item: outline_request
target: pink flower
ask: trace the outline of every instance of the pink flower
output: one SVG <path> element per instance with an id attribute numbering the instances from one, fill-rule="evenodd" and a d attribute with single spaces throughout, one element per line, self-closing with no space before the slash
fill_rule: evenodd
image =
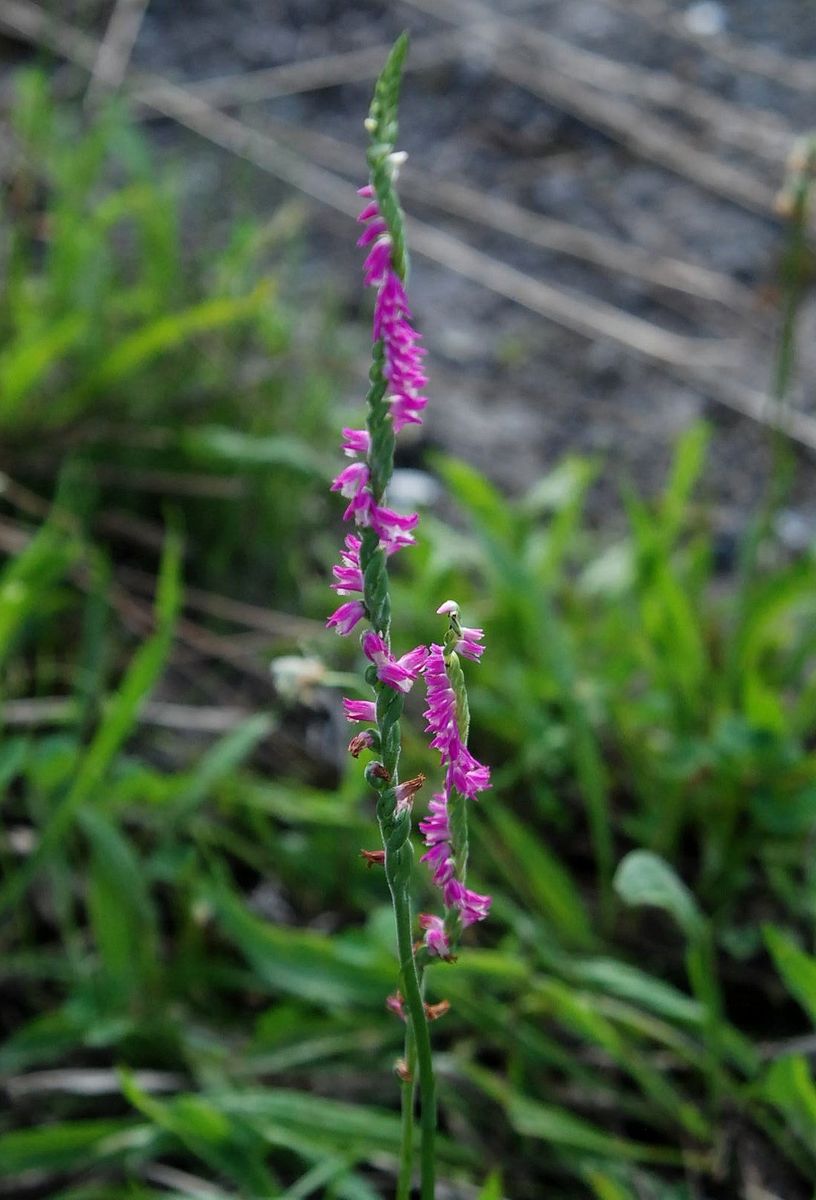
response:
<path id="1" fill-rule="evenodd" d="M 383 639 L 377 634 L 370 631 L 363 635 L 362 644 L 363 652 L 377 667 L 377 675 L 380 680 L 396 690 L 408 692 L 420 671 L 428 652 L 425 646 L 420 646 L 398 659 L 394 658 Z"/>
<path id="2" fill-rule="evenodd" d="M 367 430 L 357 430 L 349 428 L 343 428 L 342 432 L 343 440 L 343 444 L 342 448 L 345 454 L 349 457 L 354 457 L 357 455 L 367 455 L 370 447 L 370 438 Z"/>
<path id="3" fill-rule="evenodd" d="M 418 514 L 402 515 L 388 508 L 376 505 L 371 505 L 368 522 L 378 535 L 383 543 L 387 545 L 399 542 L 404 545 L 413 544 L 414 540 L 410 533 L 418 522 Z"/>
<path id="4" fill-rule="evenodd" d="M 432 734 L 431 747 L 440 751 L 444 763 L 449 760 L 449 746 L 454 735 L 458 736 L 456 720 L 456 697 L 449 680 L 442 647 L 432 643 L 423 670 L 427 690 L 426 731 Z"/>
<path id="5" fill-rule="evenodd" d="M 463 795 L 472 798 L 479 792 L 487 789 L 490 785 L 490 771 L 488 767 L 480 763 L 460 741 L 457 733 L 450 743 L 452 753 L 449 768 L 449 775 L 452 786 Z"/>
<path id="6" fill-rule="evenodd" d="M 484 646 L 479 644 L 484 636 L 483 630 L 479 628 L 473 628 L 461 626 L 460 628 L 461 636 L 456 645 L 456 650 L 471 660 L 478 661 L 481 657 L 484 651 Z"/>
<path id="7" fill-rule="evenodd" d="M 441 841 L 430 847 L 421 857 L 420 861 L 427 863 L 431 871 L 434 884 L 440 887 L 444 886 L 452 879 L 455 865 L 452 857 L 451 848 L 448 842 Z"/>
<path id="8" fill-rule="evenodd" d="M 372 247 L 367 256 L 363 266 L 365 286 L 378 286 L 382 283 L 391 267 L 391 243 L 388 237 L 379 237 Z"/>
<path id="9" fill-rule="evenodd" d="M 450 957 L 450 944 L 444 926 L 444 922 L 442 918 L 431 914 L 423 913 L 418 916 L 419 925 L 425 932 L 424 942 L 430 952 L 444 958 Z"/>
<path id="10" fill-rule="evenodd" d="M 467 926 L 485 919 L 489 912 L 493 899 L 488 895 L 482 895 L 465 887 L 462 883 L 455 879 L 451 879 L 444 887 L 444 896 L 446 907 L 459 909 L 463 925 Z"/>
<path id="11" fill-rule="evenodd" d="M 368 466 L 362 462 L 353 462 L 341 471 L 339 475 L 333 480 L 330 490 L 337 491 L 346 498 L 353 498 L 364 488 L 368 485 L 370 474 Z"/>
<path id="12" fill-rule="evenodd" d="M 325 623 L 328 628 L 336 628 L 337 633 L 343 636 L 350 634 L 357 624 L 366 614 L 366 607 L 361 601 L 355 600 L 340 605 Z"/>
<path id="13" fill-rule="evenodd" d="M 377 288 L 372 334 L 374 341 L 382 340 L 384 353 L 384 374 L 389 386 L 389 400 L 395 433 L 408 424 L 420 424 L 427 399 L 422 393 L 427 384 L 421 361 L 425 351 L 419 346 L 420 336 L 411 324 L 411 312 L 403 283 L 393 268 L 391 239 L 372 192 L 363 190 L 368 201 L 357 219 L 367 226 L 358 241 L 358 246 L 372 246 L 364 263 L 364 285 Z"/>
<path id="14" fill-rule="evenodd" d="M 430 847 L 450 840 L 450 831 L 447 804 L 447 797 L 445 793 L 436 793 L 430 801 L 428 815 L 419 824 L 419 829 L 424 836 L 426 845 Z"/>
<path id="15" fill-rule="evenodd" d="M 349 721 L 356 722 L 376 722 L 376 703 L 372 701 L 366 701 L 354 700 L 347 698 L 343 698 L 343 706 L 346 717 Z"/>
<path id="16" fill-rule="evenodd" d="M 345 540 L 345 549 L 341 554 L 341 563 L 333 567 L 333 574 L 335 581 L 331 586 L 339 595 L 347 595 L 356 592 L 362 593 L 364 589 L 364 581 L 360 563 L 360 553 L 361 539 L 355 535 L 349 533 Z"/>

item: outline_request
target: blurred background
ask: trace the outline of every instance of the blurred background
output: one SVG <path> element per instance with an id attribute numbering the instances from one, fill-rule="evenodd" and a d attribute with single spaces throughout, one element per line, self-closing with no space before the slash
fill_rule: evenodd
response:
<path id="1" fill-rule="evenodd" d="M 437 605 L 454 595 L 468 624 L 486 627 L 486 656 L 468 669 L 475 753 L 493 765 L 493 786 L 471 813 L 471 884 L 496 896 L 490 920 L 469 933 L 459 962 L 428 971 L 429 999 L 452 1004 L 433 1030 L 441 1086 L 440 1199 L 809 1200 L 816 1190 L 815 953 L 816 450 L 813 214 L 816 9 L 810 0 L 517 0 L 294 1 L 0 0 L 0 680 L 0 867 L 0 1196 L 73 1200 L 387 1198 L 395 1186 L 401 1025 L 384 1005 L 396 982 L 392 922 L 382 877 L 358 858 L 377 841 L 371 797 L 347 752 L 341 695 L 359 693 L 359 653 L 324 630 L 343 522 L 328 486 L 340 463 L 339 427 L 361 420 L 371 335 L 354 222 L 365 171 L 363 120 L 374 79 L 399 31 L 412 34 L 401 112 L 401 190 L 412 251 L 411 304 L 429 351 L 430 403 L 423 429 L 401 439 L 392 500 L 421 512 L 419 545 L 400 557 L 393 586 L 400 649 L 441 638 Z M 415 696 L 405 728 L 405 770 L 437 777 Z M 434 904 L 424 868 L 415 873 L 419 908 Z"/>

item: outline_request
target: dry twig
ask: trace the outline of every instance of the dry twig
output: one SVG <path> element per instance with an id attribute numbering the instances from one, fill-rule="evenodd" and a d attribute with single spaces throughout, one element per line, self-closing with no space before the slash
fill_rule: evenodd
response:
<path id="1" fill-rule="evenodd" d="M 741 72 L 746 72 L 770 79 L 776 83 L 812 96 L 816 93 L 816 77 L 812 61 L 796 58 L 769 47 L 754 44 L 730 35 L 722 34 L 707 35 L 696 32 L 689 26 L 682 13 L 662 0 L 604 0 L 613 8 L 647 23 L 664 35 L 668 32 L 677 39 L 693 44 L 699 49 Z"/>
<path id="2" fill-rule="evenodd" d="M 127 72 L 132 52 L 150 0 L 117 0 L 104 36 L 100 44 L 85 97 L 87 103 L 91 104 L 99 100 L 105 92 L 114 91 L 121 85 Z"/>
<path id="3" fill-rule="evenodd" d="M 376 77 L 390 49 L 390 45 L 378 45 L 367 48 L 240 74 L 206 79 L 185 85 L 189 94 L 219 109 L 317 90 L 342 84 L 367 81 Z M 438 66 L 454 60 L 462 53 L 465 37 L 461 30 L 414 40 L 405 71 L 416 71 Z M 131 99 L 137 104 L 149 105 L 151 101 L 151 84 L 133 88 Z"/>
<path id="4" fill-rule="evenodd" d="M 774 215 L 775 189 L 742 167 L 734 166 L 699 148 L 673 125 L 624 100 L 598 92 L 551 63 L 543 71 L 539 63 L 524 58 L 527 47 L 518 43 L 523 27 L 517 32 L 496 20 L 490 28 L 482 23 L 476 32 L 494 51 L 493 65 L 505 78 L 600 130 L 634 153 L 651 161 L 740 206 L 767 217 Z M 476 0 L 407 0 L 412 6 L 435 13 L 450 21 L 481 17 L 491 11 Z"/>
<path id="5" fill-rule="evenodd" d="M 403 193 L 443 211 L 558 253 L 638 279 L 643 282 L 721 304 L 743 314 L 753 301 L 751 292 L 725 275 L 694 263 L 659 255 L 635 245 L 618 241 L 567 222 L 547 217 L 455 181 L 430 176 L 407 165 L 401 171 L 400 182 Z M 315 131 L 294 126 L 281 120 L 264 117 L 264 127 L 322 165 L 338 171 L 346 170 L 359 152 L 356 147 Z"/>

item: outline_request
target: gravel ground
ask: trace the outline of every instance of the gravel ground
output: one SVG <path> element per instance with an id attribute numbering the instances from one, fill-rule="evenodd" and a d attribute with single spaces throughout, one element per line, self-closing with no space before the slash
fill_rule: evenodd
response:
<path id="1" fill-rule="evenodd" d="M 418 47 L 432 34 L 447 34 L 467 10 L 482 18 L 482 32 L 466 25 L 458 52 L 447 61 L 411 70 L 404 87 L 402 130 L 411 165 L 428 180 L 463 181 L 478 192 L 614 241 L 651 261 L 667 256 L 706 268 L 734 287 L 738 301 L 730 306 L 656 285 L 441 211 L 435 203 L 404 196 L 408 211 L 488 256 L 581 301 L 590 316 L 598 300 L 654 328 L 692 339 L 688 360 L 670 368 L 609 337 L 583 335 L 416 253 L 411 294 L 430 349 L 434 397 L 425 434 L 430 444 L 454 449 L 515 492 L 568 452 L 606 455 L 608 468 L 592 499 L 599 520 L 610 514 L 619 478 L 632 478 L 648 492 L 661 485 L 677 434 L 703 414 L 715 427 L 706 489 L 723 531 L 737 534 L 762 493 L 773 454 L 766 427 L 723 406 L 721 391 L 735 381 L 757 394 L 769 389 L 778 330 L 780 265 L 789 234 L 772 209 L 792 134 L 806 132 L 812 119 L 816 68 L 809 88 L 805 60 L 816 52 L 816 6 L 806 0 L 734 0 L 728 4 L 630 0 L 501 0 L 486 10 L 462 0 L 426 4 L 325 0 L 184 0 L 150 0 L 135 48 L 133 65 L 186 83 L 386 44 L 405 27 Z M 362 162 L 362 128 L 371 81 L 360 80 L 230 109 L 255 128 L 279 135 L 280 125 L 352 145 L 338 173 L 352 180 Z M 288 195 L 285 187 L 166 121 L 154 124 L 157 140 L 184 168 L 189 199 L 204 209 L 269 208 Z M 304 274 L 306 291 L 333 287 L 353 309 L 360 263 L 348 219 L 312 203 Z M 509 50 L 483 31 L 485 11 L 496 21 L 521 18 L 528 28 L 632 70 L 631 79 L 598 88 L 598 59 L 573 71 L 569 101 L 550 93 L 562 63 L 516 29 Z M 676 141 L 748 176 L 771 199 L 757 207 L 714 193 L 705 172 L 691 179 L 662 162 L 664 147 Z M 801 353 L 790 401 L 803 412 L 814 409 L 816 303 L 807 295 L 801 317 Z M 804 453 L 791 499 L 800 540 L 816 534 L 816 477 L 811 454 Z M 696 349 L 711 338 L 732 349 L 730 359 L 704 383 L 694 376 Z M 57 7 L 89 30 L 102 28 L 110 5 L 77 1 Z M 747 71 L 743 60 L 750 50 L 796 57 L 800 67 L 761 73 Z M 660 78 L 691 87 L 693 96 L 661 102 L 648 92 Z M 626 104 L 634 117 L 623 130 L 604 128 L 607 107 Z M 701 96 L 730 103 L 707 124 L 693 106 Z M 599 119 L 581 109 L 585 97 L 602 105 Z M 512 76 L 521 67 L 533 78 L 533 90 Z M 769 126 L 774 150 L 763 152 L 761 134 Z"/>

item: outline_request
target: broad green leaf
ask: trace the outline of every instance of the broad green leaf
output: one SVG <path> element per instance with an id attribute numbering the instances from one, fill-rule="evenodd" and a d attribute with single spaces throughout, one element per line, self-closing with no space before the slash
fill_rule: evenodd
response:
<path id="1" fill-rule="evenodd" d="M 181 776 L 181 786 L 172 801 L 173 811 L 176 816 L 186 815 L 200 803 L 208 797 L 219 783 L 233 774 L 249 756 L 255 748 L 269 733 L 273 726 L 272 718 L 264 714 L 255 714 L 225 735 L 202 755 L 192 772 L 187 777 Z"/>
<path id="2" fill-rule="evenodd" d="M 12 426 L 28 416 L 27 401 L 32 391 L 45 380 L 49 372 L 81 338 L 85 330 L 85 320 L 78 314 L 73 314 L 56 321 L 44 331 L 39 332 L 35 339 L 12 343 L 0 356 L 0 424 Z"/>
<path id="3" fill-rule="evenodd" d="M 662 495 L 660 505 L 661 534 L 668 546 L 675 541 L 687 518 L 689 499 L 702 471 L 711 434 L 710 426 L 698 422 L 684 432 L 677 444 L 669 480 Z"/>
<path id="4" fill-rule="evenodd" d="M 670 1020 L 685 1024 L 698 1025 L 702 1022 L 703 1013 L 699 1003 L 671 985 L 621 960 L 610 958 L 596 958 L 577 961 L 569 964 L 569 976 L 582 984 L 634 1002 Z"/>
<path id="5" fill-rule="evenodd" d="M 614 878 L 614 887 L 624 902 L 631 906 L 651 906 L 661 908 L 673 916 L 688 937 L 696 937 L 702 926 L 702 918 L 692 894 L 670 865 L 656 854 L 645 850 L 637 850 L 629 853 L 620 863 Z"/>
<path id="6" fill-rule="evenodd" d="M 682 1164 L 683 1151 L 666 1146 L 656 1146 L 636 1142 L 613 1135 L 561 1107 L 541 1103 L 508 1086 L 498 1077 L 480 1068 L 467 1066 L 466 1073 L 483 1091 L 502 1106 L 512 1127 L 523 1136 L 548 1142 L 561 1150 L 584 1152 L 616 1160 Z"/>
<path id="7" fill-rule="evenodd" d="M 91 846 L 92 854 L 88 893 L 88 909 L 103 968 L 99 978 L 100 989 L 108 989 L 107 999 L 115 1005 L 145 1003 L 156 984 L 159 969 L 157 920 L 144 876 L 144 867 L 131 844 L 102 812 L 86 807 L 77 818 Z"/>

